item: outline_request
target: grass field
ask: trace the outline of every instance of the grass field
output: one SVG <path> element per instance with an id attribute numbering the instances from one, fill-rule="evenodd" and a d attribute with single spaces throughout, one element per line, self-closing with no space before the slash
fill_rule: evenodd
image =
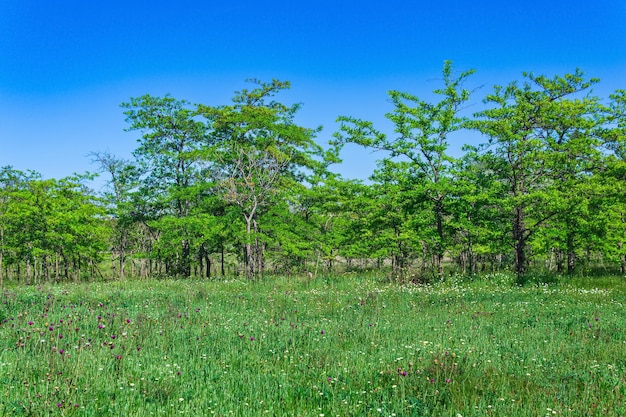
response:
<path id="1" fill-rule="evenodd" d="M 5 288 L 0 309 L 0 416 L 149 416 L 153 415 L 232 416 L 617 416 L 626 415 L 626 277 L 562 279 L 550 285 L 515 286 L 506 275 L 494 275 L 470 282 L 458 279 L 427 286 L 399 286 L 380 279 L 349 276 L 313 280 L 275 279 L 251 283 L 243 281 L 213 282 L 186 280 L 140 281 Z"/>

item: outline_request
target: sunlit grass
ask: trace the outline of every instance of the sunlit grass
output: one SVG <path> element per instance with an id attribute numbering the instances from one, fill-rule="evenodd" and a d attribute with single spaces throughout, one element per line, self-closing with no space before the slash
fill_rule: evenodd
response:
<path id="1" fill-rule="evenodd" d="M 259 282 L 139 281 L 6 289 L 0 307 L 0 415 L 131 416 L 167 415 L 404 416 L 468 416 L 625 415 L 626 323 L 623 277 L 585 279 L 519 287 L 507 275 L 493 275 L 470 281 L 455 279 L 427 286 L 389 284 L 382 280 L 345 276 L 308 281 L 275 279 Z"/>

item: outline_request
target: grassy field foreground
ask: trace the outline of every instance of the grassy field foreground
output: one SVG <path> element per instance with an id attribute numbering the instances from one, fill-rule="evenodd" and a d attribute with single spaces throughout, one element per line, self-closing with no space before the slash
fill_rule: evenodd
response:
<path id="1" fill-rule="evenodd" d="M 550 285 L 516 286 L 503 274 L 471 282 L 454 281 L 427 286 L 399 286 L 378 280 L 347 276 L 306 282 L 284 279 L 259 282 L 137 281 L 4 289 L 0 312 L 0 416 L 147 416 L 151 415 L 230 416 L 561 416 L 626 415 L 626 326 L 624 278 L 566 280 Z"/>

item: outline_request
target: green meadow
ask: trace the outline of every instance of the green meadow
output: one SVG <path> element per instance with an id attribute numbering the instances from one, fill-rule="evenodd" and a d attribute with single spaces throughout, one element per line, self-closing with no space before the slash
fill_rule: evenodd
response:
<path id="1" fill-rule="evenodd" d="M 275 278 L 257 281 L 162 280 L 88 283 L 4 288 L 0 310 L 0 416 L 425 416 L 626 416 L 626 281 L 625 277 L 563 278 L 547 284 L 529 282 L 520 288 L 509 275 L 499 274 L 472 280 L 454 278 L 432 285 L 400 285 L 381 278 L 350 275 L 313 279 Z"/>

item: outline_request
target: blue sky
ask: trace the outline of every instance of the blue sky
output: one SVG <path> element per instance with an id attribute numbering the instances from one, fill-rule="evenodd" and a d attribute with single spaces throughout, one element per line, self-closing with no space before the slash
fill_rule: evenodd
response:
<path id="1" fill-rule="evenodd" d="M 383 130 L 390 129 L 383 116 L 390 109 L 385 91 L 398 89 L 426 97 L 435 88 L 444 60 L 451 59 L 458 70 L 474 69 L 478 72 L 468 80 L 468 87 L 485 86 L 472 98 L 475 109 L 491 86 L 519 79 L 523 70 L 552 75 L 574 71 L 578 67 L 603 81 L 594 91 L 603 98 L 616 89 L 626 89 L 626 2 L 620 0 L 572 1 L 497 1 L 485 0 L 411 1 L 407 0 L 363 1 L 256 1 L 220 2 L 188 0 L 168 1 L 107 1 L 62 0 L 42 2 L 4 0 L 0 2 L 0 164 L 38 171 L 48 178 L 95 170 L 86 154 L 93 151 L 107 151 L 128 158 L 135 147 L 138 132 L 126 132 L 120 103 L 141 94 L 165 95 L 211 105 L 228 104 L 233 92 L 245 87 L 245 78 L 290 80 L 293 88 L 281 98 L 286 102 L 303 102 L 298 121 L 306 127 L 325 126 L 318 140 L 323 144 L 336 129 L 335 118 L 344 114 L 375 121 Z M 350 147 L 343 152 L 344 163 L 336 169 L 349 178 L 366 178 L 374 169 L 376 156 Z M 470 136 L 456 141 L 476 140 Z"/>

